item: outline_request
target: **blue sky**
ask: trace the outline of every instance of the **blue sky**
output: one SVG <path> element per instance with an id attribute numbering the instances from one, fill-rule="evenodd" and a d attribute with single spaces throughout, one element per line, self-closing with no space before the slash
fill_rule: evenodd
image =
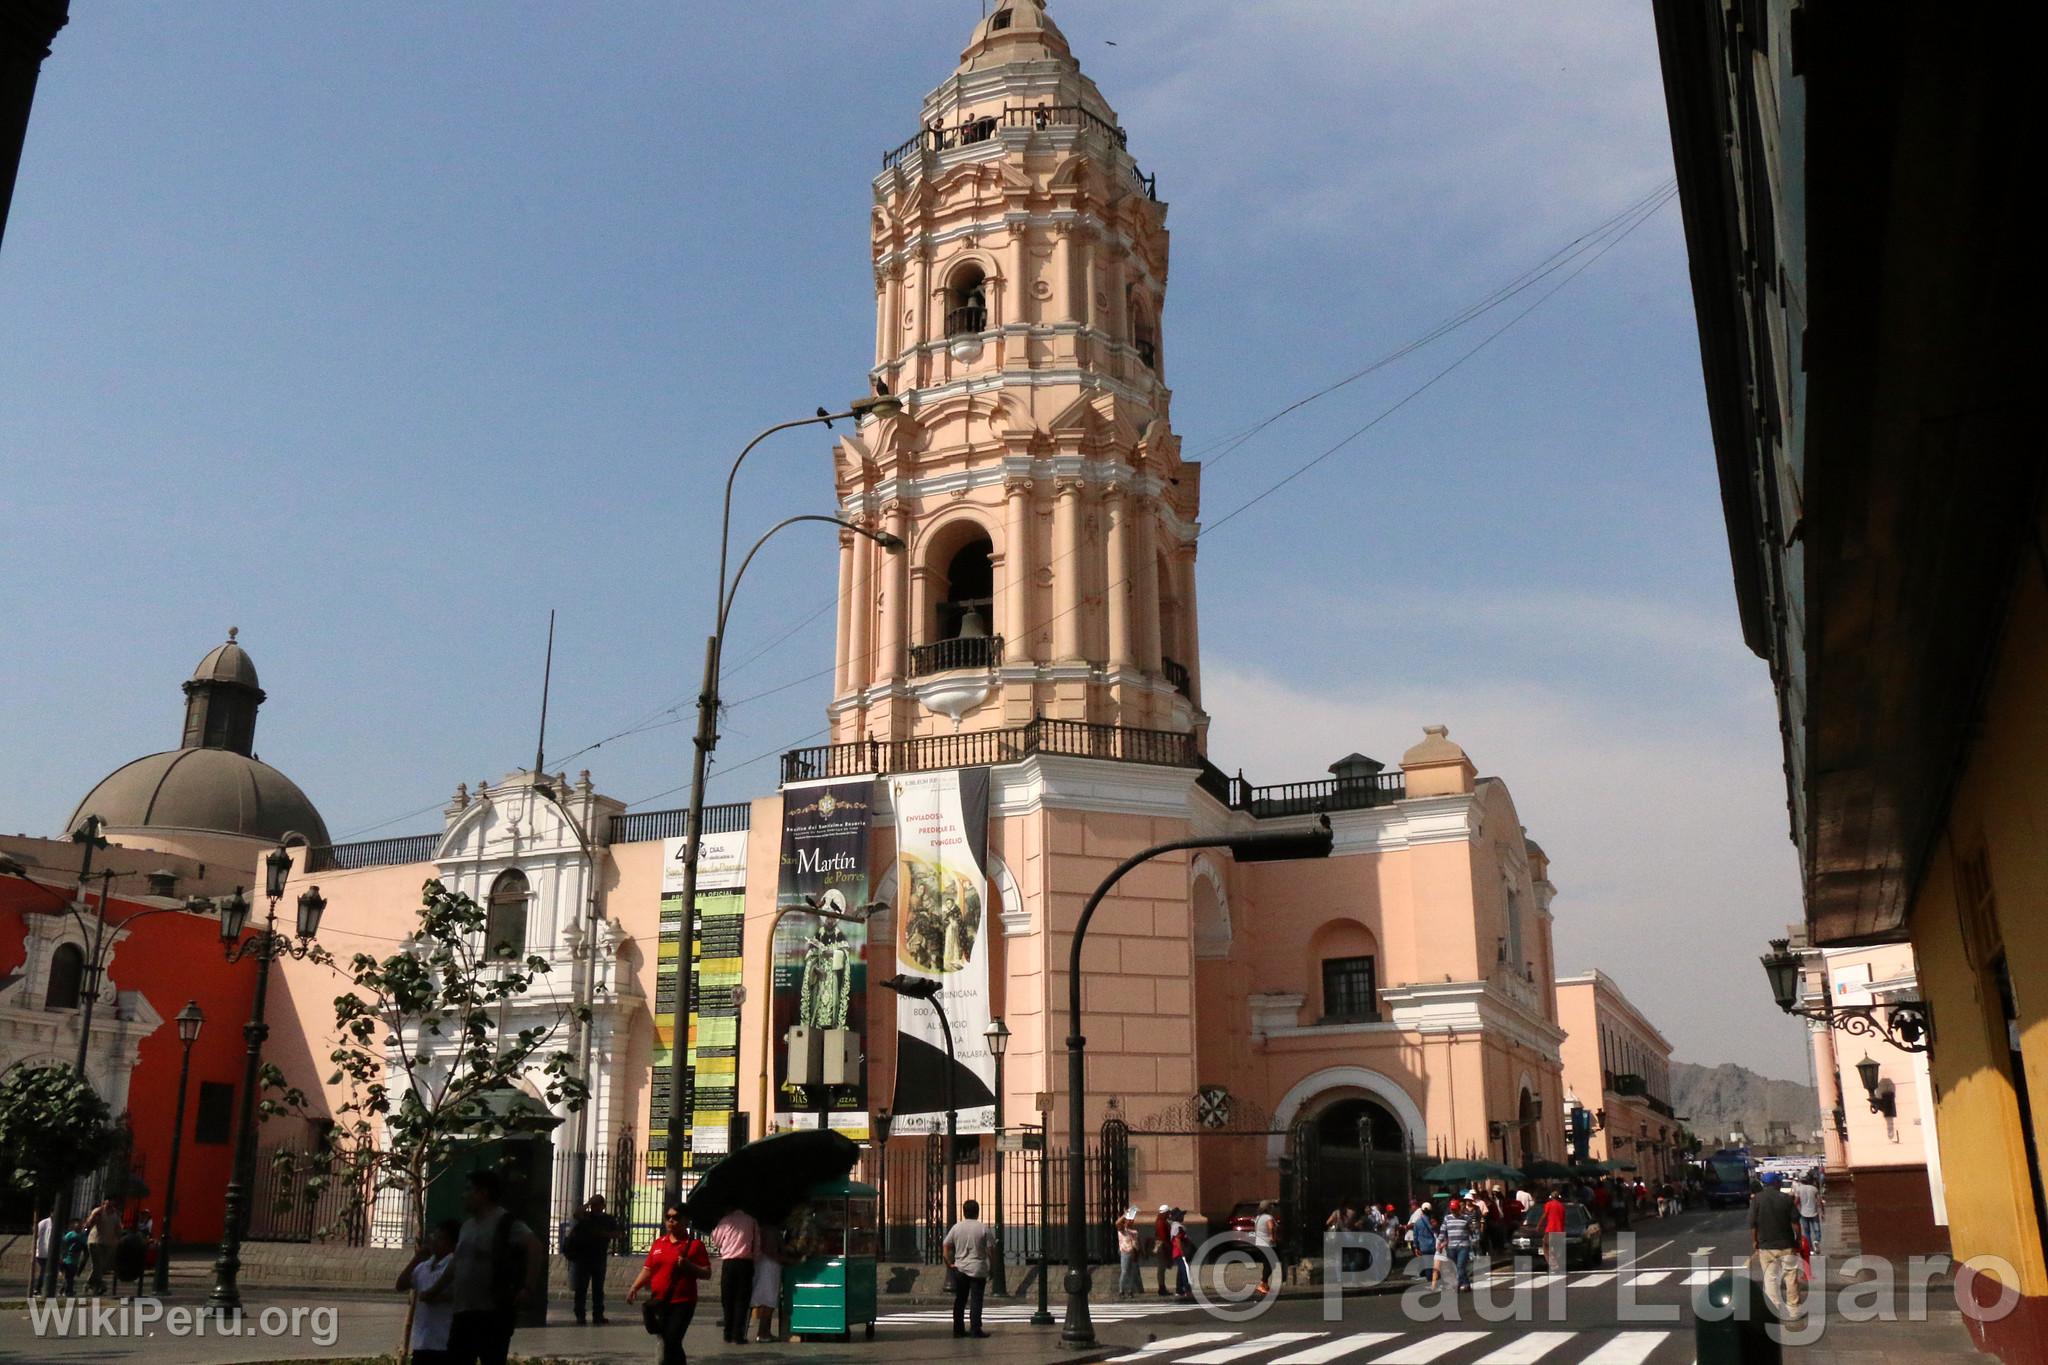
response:
<path id="1" fill-rule="evenodd" d="M 691 698 L 710 610 L 704 576 L 721 470 L 754 430 L 862 392 L 874 321 L 864 224 L 880 153 L 915 131 L 919 97 L 954 65 L 979 0 L 313 6 L 137 3 L 79 7 L 45 68 L 0 265 L 0 461 L 9 512 L 0 558 L 13 646 L 0 661 L 0 829 L 55 833 L 80 793 L 124 760 L 177 743 L 181 678 L 234 623 L 269 689 L 258 750 L 305 786 L 339 838 L 426 831 L 451 788 L 530 762 L 546 612 L 559 610 L 551 759 Z M 1353 748 L 1390 761 L 1439 721 L 1514 792 L 1525 823 L 1553 857 L 1561 965 L 1605 968 L 1662 1022 L 1682 1058 L 1802 1075 L 1800 1034 L 1772 1010 L 1754 954 L 1798 909 L 1768 677 L 1738 640 L 1680 234 L 1673 204 L 1429 392 L 1202 543 L 1202 644 L 1216 760 L 1264 782 L 1309 778 Z M 1545 8 L 1462 0 L 1055 0 L 1051 7 L 1169 201 L 1174 257 L 1163 339 L 1176 425 L 1191 455 L 1421 334 L 1670 178 L 1670 158 L 1650 14 L 1627 0 Z M 1276 423 L 1204 475 L 1209 523 L 1395 403 L 1510 315 L 1505 310 Z M 729 677 L 730 713 L 714 800 L 766 791 L 775 752 L 822 730 L 829 611 Z M 830 600 L 832 539 L 790 534 L 750 576 L 727 657 L 744 661 Z M 681 805 L 690 725 L 682 718 L 567 761 L 623 800 Z M 797 434 L 764 449 L 741 487 L 740 528 L 831 504 L 827 440 Z"/>

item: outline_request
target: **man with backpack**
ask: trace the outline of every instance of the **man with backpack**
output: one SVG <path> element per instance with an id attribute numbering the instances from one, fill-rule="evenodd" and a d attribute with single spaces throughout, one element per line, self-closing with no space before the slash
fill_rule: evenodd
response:
<path id="1" fill-rule="evenodd" d="M 605 1271 L 618 1230 L 617 1222 L 607 1213 L 605 1197 L 598 1195 L 591 1198 L 571 1219 L 562 1233 L 561 1250 L 567 1262 L 574 1304 L 574 1319 L 579 1325 L 586 1323 L 586 1299 L 595 1324 L 606 1324 L 603 1295 Z"/>
<path id="2" fill-rule="evenodd" d="M 503 1180 L 496 1170 L 480 1169 L 469 1172 L 464 1203 L 469 1215 L 462 1224 L 457 1243 L 451 1285 L 453 1315 L 448 1356 L 453 1365 L 505 1365 L 519 1308 L 543 1298 L 547 1260 L 544 1246 L 531 1230 L 503 1207 Z"/>

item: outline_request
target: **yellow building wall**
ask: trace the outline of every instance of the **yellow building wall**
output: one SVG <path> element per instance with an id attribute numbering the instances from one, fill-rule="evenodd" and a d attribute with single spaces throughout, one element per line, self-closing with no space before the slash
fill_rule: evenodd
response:
<path id="1" fill-rule="evenodd" d="M 1932 855 L 1908 922 L 1924 991 L 1935 1007 L 1935 1038 L 1930 1058 L 1954 1252 L 1959 1260 L 1985 1255 L 2000 1256 L 2018 1272 L 2020 1292 L 2030 1297 L 2048 1294 L 2048 1273 L 2032 1201 L 2018 1102 L 2008 1071 L 2006 1033 L 1989 955 L 2001 937 L 2014 989 L 2038 1151 L 2048 1149 L 2048 916 L 2048 796 L 2041 781 L 2048 760 L 2048 715 L 2039 690 L 2048 673 L 2048 600 L 2038 563 L 2029 556 L 2021 569 L 1980 727 L 1967 755 L 1945 830 Z M 1995 911 L 1988 932 L 1972 929 L 1970 886 L 1980 865 L 1987 876 Z"/>

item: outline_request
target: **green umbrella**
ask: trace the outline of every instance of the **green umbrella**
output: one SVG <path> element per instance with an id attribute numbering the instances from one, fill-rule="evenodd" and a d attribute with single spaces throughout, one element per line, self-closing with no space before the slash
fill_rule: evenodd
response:
<path id="1" fill-rule="evenodd" d="M 1540 1158 L 1529 1163 L 1525 1169 L 1527 1175 L 1537 1179 L 1567 1179 L 1575 1174 L 1573 1168 L 1558 1162 Z"/>
<path id="2" fill-rule="evenodd" d="M 1520 1179 L 1522 1172 L 1493 1162 L 1476 1160 L 1455 1160 L 1440 1164 L 1423 1173 L 1422 1178 L 1425 1182 L 1447 1184 L 1493 1180 L 1515 1181 Z"/>

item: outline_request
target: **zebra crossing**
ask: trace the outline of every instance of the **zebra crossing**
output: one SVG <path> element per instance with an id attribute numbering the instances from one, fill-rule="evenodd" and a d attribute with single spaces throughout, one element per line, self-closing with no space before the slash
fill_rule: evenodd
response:
<path id="1" fill-rule="evenodd" d="M 1525 1289 L 1547 1289 L 1562 1279 L 1568 1289 L 1593 1288 L 1603 1286 L 1649 1288 L 1660 1286 L 1693 1288 L 1705 1286 L 1722 1275 L 1741 1269 L 1736 1264 L 1678 1269 L 1655 1269 L 1577 1272 L 1567 1275 L 1543 1271 L 1499 1270 L 1474 1274 L 1474 1286 L 1512 1286 Z"/>
<path id="2" fill-rule="evenodd" d="M 1566 1365 L 1644 1365 L 1663 1347 L 1676 1341 L 1681 1350 L 1672 1359 L 1690 1361 L 1690 1335 L 1668 1330 L 1594 1328 L 1513 1332 L 1476 1330 L 1331 1332 L 1323 1331 L 1283 1331 L 1261 1334 L 1224 1330 L 1196 1331 L 1153 1342 L 1138 1350 L 1109 1358 L 1108 1365 L 1362 1365 Z M 1580 1353 L 1575 1345 L 1591 1347 Z"/>

